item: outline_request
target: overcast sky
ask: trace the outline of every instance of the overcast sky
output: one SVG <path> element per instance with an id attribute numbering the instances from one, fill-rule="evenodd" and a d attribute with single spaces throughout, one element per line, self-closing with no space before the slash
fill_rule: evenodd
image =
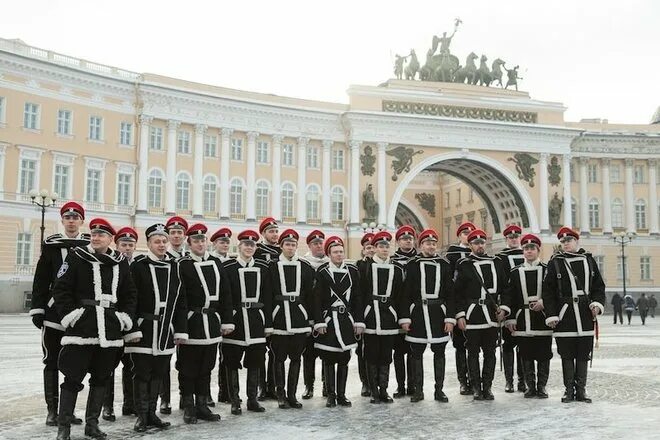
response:
<path id="1" fill-rule="evenodd" d="M 31 45 L 139 72 L 149 72 L 226 87 L 296 97 L 347 103 L 346 91 L 350 84 L 377 85 L 393 76 L 393 55 L 415 49 L 422 63 L 434 34 L 451 33 L 456 16 L 463 21 L 450 47 L 463 63 L 468 52 L 488 55 L 490 62 L 499 56 L 510 66 L 521 65 L 521 88 L 536 99 L 561 102 L 567 106 L 566 119 L 576 121 L 582 118 L 608 118 L 610 122 L 647 123 L 660 103 L 660 58 L 658 48 L 660 37 L 660 2 L 652 0 L 546 1 L 441 0 L 429 1 L 288 0 L 240 1 L 87 1 L 36 0 L 3 4 L 1 38 L 19 38 Z"/>

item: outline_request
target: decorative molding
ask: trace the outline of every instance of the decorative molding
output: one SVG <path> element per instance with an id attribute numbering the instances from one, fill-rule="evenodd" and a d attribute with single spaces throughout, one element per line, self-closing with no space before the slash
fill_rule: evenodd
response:
<path id="1" fill-rule="evenodd" d="M 435 195 L 430 193 L 415 193 L 415 199 L 419 201 L 421 207 L 429 213 L 430 217 L 435 217 L 435 208 L 436 204 Z"/>
<path id="2" fill-rule="evenodd" d="M 387 112 L 400 113 L 418 115 L 434 116 L 465 119 L 478 119 L 491 121 L 510 122 L 533 124 L 537 124 L 537 113 L 517 111 L 481 108 L 444 105 L 440 104 L 407 102 L 383 100 L 382 105 L 382 111 Z"/>
<path id="3" fill-rule="evenodd" d="M 373 176 L 375 170 L 376 156 L 373 155 L 373 149 L 370 145 L 366 145 L 364 149 L 364 154 L 360 155 L 361 171 L 363 176 Z M 380 142 L 378 148 L 381 149 Z"/>

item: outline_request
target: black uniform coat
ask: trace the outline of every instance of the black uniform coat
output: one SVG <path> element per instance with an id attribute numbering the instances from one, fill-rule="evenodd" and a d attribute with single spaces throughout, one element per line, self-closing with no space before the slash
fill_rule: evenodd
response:
<path id="1" fill-rule="evenodd" d="M 544 311 L 539 312 L 529 309 L 530 304 L 539 301 L 543 302 L 542 297 L 542 284 L 547 268 L 544 263 L 537 261 L 531 264 L 526 262 L 511 269 L 506 286 L 502 294 L 502 303 L 500 308 L 505 311 L 509 319 L 504 324 L 516 323 L 516 330 L 512 336 L 530 337 L 537 336 L 552 336 L 552 329 L 545 324 L 546 315 Z"/>
<path id="2" fill-rule="evenodd" d="M 375 256 L 364 260 L 361 276 L 361 286 L 363 303 L 365 307 L 364 312 L 365 333 L 377 335 L 395 335 L 399 333 L 401 323 L 410 323 L 409 312 L 404 305 L 404 269 L 402 265 L 390 258 L 384 261 Z"/>
<path id="3" fill-rule="evenodd" d="M 222 341 L 221 329 L 235 329 L 232 317 L 232 299 L 230 293 L 229 279 L 220 261 L 206 252 L 204 256 L 200 257 L 191 253 L 182 257 L 177 261 L 181 283 L 181 291 L 188 309 L 187 316 L 188 339 L 184 343 L 188 345 L 211 345 Z"/>
<path id="4" fill-rule="evenodd" d="M 253 258 L 248 262 L 243 261 L 239 258 L 229 260 L 223 263 L 228 278 L 232 301 L 234 321 L 236 325 L 234 332 L 224 338 L 224 344 L 247 346 L 266 343 L 266 333 L 272 333 L 273 329 L 272 316 L 272 287 L 271 274 L 265 261 Z"/>
<path id="5" fill-rule="evenodd" d="M 269 269 L 271 274 L 273 298 L 273 309 L 272 313 L 273 325 L 273 335 L 290 335 L 302 333 L 311 333 L 310 317 L 312 292 L 314 283 L 315 271 L 307 261 L 294 255 L 290 261 L 281 254 L 269 263 Z"/>
<path id="6" fill-rule="evenodd" d="M 466 246 L 454 245 L 450 245 L 447 250 L 444 256 L 449 262 L 451 266 L 455 279 L 455 272 L 458 261 L 466 257 L 471 254 L 471 249 Z"/>
<path id="7" fill-rule="evenodd" d="M 508 278 L 512 269 L 517 266 L 522 265 L 525 261 L 522 248 L 506 248 L 501 251 L 495 256 L 496 262 L 498 264 L 501 266 L 499 269 L 504 277 L 505 286 L 508 281 Z"/>
<path id="8" fill-rule="evenodd" d="M 317 271 L 314 292 L 315 307 L 313 312 L 315 322 L 314 329 L 327 328 L 326 334 L 319 334 L 314 345 L 317 349 L 330 352 L 345 352 L 357 347 L 357 340 L 354 333 L 354 326 L 365 328 L 363 320 L 363 305 L 362 294 L 360 290 L 360 277 L 356 266 L 345 262 L 339 267 L 330 262 L 321 265 Z"/>
<path id="9" fill-rule="evenodd" d="M 281 249 L 278 245 L 273 245 L 262 242 L 258 242 L 256 246 L 257 248 L 254 255 L 254 259 L 265 261 L 267 264 L 271 261 L 276 259 L 281 253 Z"/>
<path id="10" fill-rule="evenodd" d="M 128 340 L 142 336 L 140 332 L 134 330 L 134 322 L 137 295 L 128 264 L 124 256 L 115 250 L 108 249 L 107 254 L 96 254 L 90 245 L 72 249 L 59 271 L 59 276 L 54 285 L 52 293 L 58 315 L 61 319 L 60 323 L 66 330 L 61 342 L 62 345 L 99 345 L 103 348 L 124 346 L 124 339 Z"/>
<path id="11" fill-rule="evenodd" d="M 466 330 L 483 329 L 499 326 L 496 316 L 498 296 L 504 287 L 503 282 L 504 277 L 499 270 L 494 257 L 486 255 L 482 256 L 471 254 L 458 262 L 456 268 L 456 277 L 454 286 L 458 311 L 457 318 L 464 317 L 467 322 Z"/>
<path id="12" fill-rule="evenodd" d="M 178 265 L 171 258 L 167 257 L 162 261 L 150 252 L 145 255 L 140 255 L 136 257 L 130 267 L 132 276 L 137 290 L 137 325 L 143 336 L 140 342 L 127 344 L 124 353 L 135 353 L 155 355 L 171 355 L 175 352 L 174 339 L 188 339 L 186 297 L 181 291 L 181 284 Z"/>
<path id="13" fill-rule="evenodd" d="M 596 307 L 601 315 L 604 311 L 605 291 L 605 285 L 596 263 L 591 254 L 582 249 L 577 252 L 558 252 L 548 262 L 546 275 L 543 284 L 543 291 L 542 296 L 547 318 L 545 323 L 558 322 L 554 330 L 554 337 L 589 337 L 594 336 L 594 323 L 590 307 Z"/>
<path id="14" fill-rule="evenodd" d="M 410 260 L 406 266 L 405 297 L 405 306 L 409 311 L 411 319 L 411 327 L 405 338 L 408 342 L 424 344 L 435 344 L 448 342 L 450 338 L 449 334 L 444 332 L 444 323 L 456 324 L 456 308 L 453 281 L 453 274 L 450 262 L 439 255 L 427 257 L 420 254 Z"/>
<path id="15" fill-rule="evenodd" d="M 90 241 L 90 235 L 86 233 L 80 233 L 76 238 L 69 238 L 65 235 L 57 233 L 46 238 L 43 244 L 42 251 L 35 270 L 31 304 L 30 316 L 44 314 L 44 320 L 43 325 L 57 330 L 64 331 L 57 313 L 53 306 L 54 302 L 51 294 L 51 290 L 58 277 L 58 273 L 70 250 L 75 247 L 80 246 L 87 246 Z"/>

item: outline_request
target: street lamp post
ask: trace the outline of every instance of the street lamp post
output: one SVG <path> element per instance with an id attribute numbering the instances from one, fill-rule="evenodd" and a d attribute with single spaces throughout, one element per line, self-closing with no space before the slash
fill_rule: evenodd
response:
<path id="1" fill-rule="evenodd" d="M 631 243 L 634 238 L 634 234 L 622 232 L 617 236 L 613 237 L 614 242 L 621 246 L 622 269 L 623 285 L 623 295 L 625 298 L 626 292 L 626 271 L 625 250 L 625 246 L 630 243 Z"/>
<path id="2" fill-rule="evenodd" d="M 54 206 L 58 198 L 58 193 L 51 193 L 47 190 L 43 188 L 40 192 L 33 188 L 29 194 L 31 199 L 31 203 L 37 206 L 41 209 L 41 218 L 40 233 L 41 231 L 40 239 L 41 247 L 43 247 L 45 230 L 45 216 L 46 208 Z"/>

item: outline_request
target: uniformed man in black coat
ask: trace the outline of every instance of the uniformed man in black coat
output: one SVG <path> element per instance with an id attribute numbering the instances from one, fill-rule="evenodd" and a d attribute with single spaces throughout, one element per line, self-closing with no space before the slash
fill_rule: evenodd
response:
<path id="1" fill-rule="evenodd" d="M 517 339 L 519 348 L 524 364 L 524 371 L 527 388 L 524 398 L 547 398 L 546 384 L 549 376 L 550 360 L 552 356 L 552 330 L 545 323 L 544 307 L 542 297 L 542 284 L 546 271 L 546 265 L 540 261 L 540 254 L 541 240 L 533 234 L 527 234 L 521 240 L 524 259 L 523 263 L 514 267 L 510 271 L 507 284 L 503 293 L 498 318 L 501 322 L 508 317 L 505 324 L 509 332 Z M 537 378 L 535 360 L 538 365 L 538 381 Z"/>
<path id="2" fill-rule="evenodd" d="M 105 219 L 93 219 L 90 223 L 91 238 L 90 245 L 73 249 L 68 255 L 60 270 L 52 292 L 56 310 L 65 331 L 58 361 L 59 369 L 66 376 L 62 385 L 58 422 L 58 440 L 68 440 L 70 436 L 70 426 L 78 392 L 83 389 L 82 381 L 89 372 L 90 389 L 87 401 L 85 435 L 100 439 L 107 437 L 97 426 L 104 399 L 106 382 L 114 367 L 125 340 L 129 342 L 139 340 L 142 335 L 135 327 L 136 290 L 131 277 L 128 263 L 122 254 L 109 248 L 115 233 L 114 229 Z"/>
<path id="3" fill-rule="evenodd" d="M 47 405 L 47 413 L 46 426 L 57 426 L 58 403 L 59 393 L 58 366 L 58 358 L 61 347 L 61 339 L 64 333 L 64 329 L 57 314 L 51 292 L 59 271 L 70 250 L 75 247 L 88 245 L 90 240 L 89 234 L 79 232 L 84 220 L 85 213 L 82 206 L 75 202 L 67 202 L 60 208 L 61 222 L 64 228 L 64 234 L 59 233 L 47 237 L 42 245 L 40 257 L 37 264 L 34 277 L 30 315 L 33 323 L 42 333 L 41 337 L 44 367 L 43 374 L 45 400 Z M 82 420 L 74 416 L 72 423 L 81 424 Z"/>
<path id="4" fill-rule="evenodd" d="M 179 372 L 179 384 L 182 395 L 185 423 L 196 423 L 198 419 L 210 421 L 220 421 L 220 416 L 211 412 L 208 406 L 211 373 L 216 363 L 218 344 L 235 329 L 232 314 L 232 301 L 230 295 L 229 280 L 221 262 L 207 252 L 207 227 L 199 222 L 187 230 L 189 254 L 177 260 L 181 282 L 181 294 L 185 296 L 188 312 L 188 339 L 183 339 L 177 349 L 177 368 Z"/>
<path id="5" fill-rule="evenodd" d="M 452 335 L 452 342 L 455 349 L 455 357 L 456 367 L 460 390 L 460 395 L 472 395 L 472 390 L 467 361 L 467 350 L 464 330 L 455 325 Z M 470 254 L 471 251 L 467 242 L 467 237 L 476 227 L 472 222 L 463 222 L 457 229 L 456 233 L 459 243 L 454 245 L 450 245 L 445 253 L 445 257 L 450 263 L 454 279 L 456 275 L 456 266 L 458 261 Z"/>
<path id="6" fill-rule="evenodd" d="M 312 292 L 315 275 L 315 271 L 307 261 L 298 257 L 296 253 L 298 245 L 299 235 L 295 230 L 288 229 L 279 234 L 279 242 L 282 252 L 276 261 L 272 259 L 269 266 L 272 278 L 273 302 L 273 333 L 271 337 L 271 348 L 275 356 L 274 371 L 278 404 L 279 408 L 302 408 L 302 404 L 296 399 L 296 393 L 300 371 L 301 355 L 305 349 L 306 341 L 311 332 L 310 320 Z M 285 360 L 289 358 L 289 368 L 285 388 Z"/>
<path id="7" fill-rule="evenodd" d="M 148 227 L 145 232 L 148 250 L 146 254 L 137 256 L 131 266 L 131 273 L 138 292 L 137 305 L 137 317 L 138 327 L 143 336 L 139 342 L 126 344 L 124 357 L 129 357 L 133 376 L 136 413 L 138 417 L 134 427 L 136 432 L 145 432 L 149 427 L 166 428 L 171 424 L 164 422 L 155 414 L 158 397 L 163 375 L 170 367 L 170 361 L 176 346 L 188 339 L 186 296 L 182 294 L 179 267 L 167 254 L 168 236 L 165 225 L 158 223 Z"/>
<path id="8" fill-rule="evenodd" d="M 358 363 L 358 371 L 360 380 L 362 385 L 361 396 L 366 397 L 371 396 L 371 390 L 367 371 L 368 369 L 365 359 L 364 352 L 364 338 L 360 338 L 358 341 L 358 345 L 355 351 Z M 361 278 L 364 276 L 364 272 L 367 260 L 371 259 L 375 252 L 374 246 L 371 244 L 374 234 L 370 232 L 364 234 L 361 240 L 362 249 L 361 252 L 361 258 L 355 263 Z M 323 396 L 327 398 L 327 393 L 325 387 L 325 381 L 324 383 Z"/>
<path id="9" fill-rule="evenodd" d="M 472 252 L 457 263 L 456 276 L 454 287 L 458 311 L 458 326 L 466 332 L 466 336 L 468 352 L 468 362 L 472 384 L 474 400 L 494 400 L 491 389 L 495 370 L 497 337 L 499 325 L 497 318 L 498 305 L 497 301 L 503 288 L 503 277 L 493 257 L 487 255 L 485 251 L 487 237 L 484 231 L 477 229 L 468 234 L 468 242 Z M 480 369 L 479 354 L 483 351 L 483 369 Z"/>
<path id="10" fill-rule="evenodd" d="M 523 360 L 517 347 L 518 339 L 510 333 L 507 327 L 502 328 L 502 337 L 503 341 L 502 350 L 505 379 L 505 392 L 510 393 L 514 392 L 513 377 L 514 366 L 517 366 L 517 389 L 522 392 L 526 391 L 523 366 Z M 522 230 L 518 225 L 513 224 L 508 226 L 503 230 L 503 235 L 506 241 L 507 246 L 496 255 L 496 260 L 500 266 L 500 271 L 505 278 L 505 285 L 512 268 L 524 263 L 523 251 L 520 245 Z"/>
<path id="11" fill-rule="evenodd" d="M 238 370 L 245 366 L 247 370 L 246 390 L 247 394 L 247 410 L 257 412 L 264 412 L 265 408 L 260 405 L 257 399 L 257 392 L 260 368 L 265 364 L 266 338 L 273 333 L 272 314 L 272 289 L 270 273 L 267 262 L 253 258 L 259 236 L 254 230 L 246 230 L 237 235 L 239 256 L 224 263 L 225 270 L 229 279 L 236 330 L 224 340 L 223 348 L 223 358 L 228 377 L 227 382 L 231 406 L 231 413 L 237 415 L 242 413 L 239 394 Z"/>
<path id="12" fill-rule="evenodd" d="M 588 362 L 591 359 L 597 316 L 604 313 L 605 285 L 592 254 L 579 247 L 579 234 L 568 227 L 562 227 L 557 234 L 561 244 L 562 250 L 552 256 L 548 264 L 547 272 L 543 284 L 543 301 L 547 317 L 546 324 L 554 329 L 554 335 L 557 345 L 558 352 L 562 359 L 562 367 L 565 390 L 562 402 L 581 401 L 591 404 L 591 400 L 586 393 Z"/>

